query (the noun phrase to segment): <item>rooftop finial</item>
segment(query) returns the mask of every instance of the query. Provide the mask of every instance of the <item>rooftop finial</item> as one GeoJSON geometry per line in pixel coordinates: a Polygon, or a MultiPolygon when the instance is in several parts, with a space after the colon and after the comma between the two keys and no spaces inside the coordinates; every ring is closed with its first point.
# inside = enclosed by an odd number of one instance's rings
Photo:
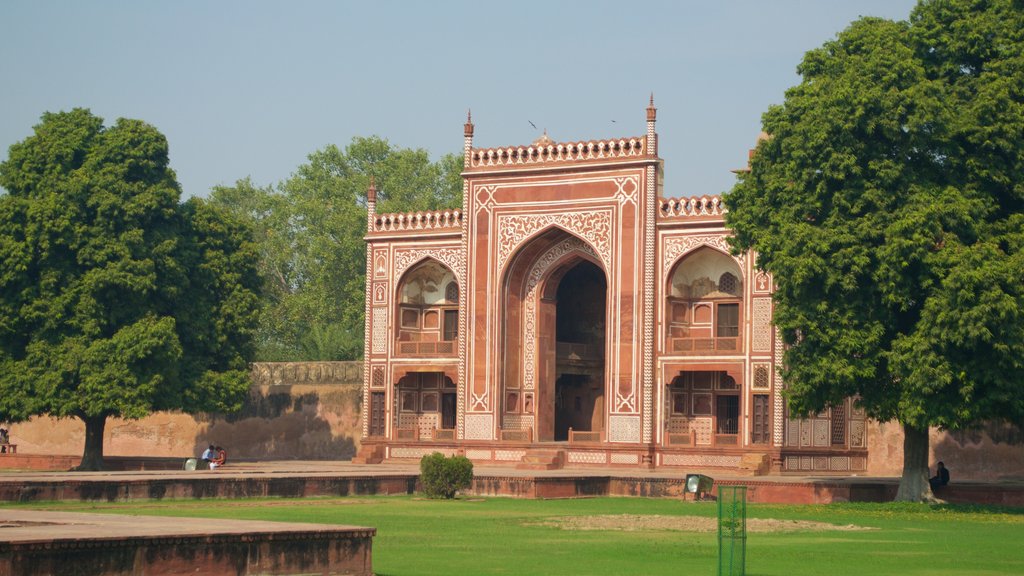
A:
{"type": "Polygon", "coordinates": [[[375,184],[375,178],[371,173],[369,184],[367,191],[367,201],[371,203],[376,203],[376,194],[377,190],[375,184]]]}
{"type": "Polygon", "coordinates": [[[464,135],[467,137],[472,137],[474,128],[472,121],[471,113],[471,109],[467,109],[467,120],[464,126],[464,135]]]}
{"type": "Polygon", "coordinates": [[[649,123],[656,121],[656,109],[654,106],[654,99],[653,92],[651,92],[649,103],[649,105],[646,110],[647,114],[647,120],[649,123]]]}
{"type": "Polygon", "coordinates": [[[650,99],[649,106],[652,107],[654,106],[654,99],[653,90],[650,95],[650,99]]]}

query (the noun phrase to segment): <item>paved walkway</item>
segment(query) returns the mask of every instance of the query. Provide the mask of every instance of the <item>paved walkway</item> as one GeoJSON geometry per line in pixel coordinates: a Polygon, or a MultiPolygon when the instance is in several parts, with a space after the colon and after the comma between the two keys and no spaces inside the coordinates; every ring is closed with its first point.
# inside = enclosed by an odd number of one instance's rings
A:
{"type": "MultiPolygon", "coordinates": [[[[419,475],[419,464],[356,464],[346,461],[269,460],[265,461],[234,461],[222,468],[212,471],[160,470],[81,472],[53,471],[0,471],[0,481],[17,480],[25,481],[86,480],[128,480],[132,479],[218,477],[232,478],[247,477],[379,477],[419,475]]],[[[681,478],[694,471],[676,471],[617,468],[600,469],[592,468],[580,468],[549,470],[521,470],[511,466],[497,466],[476,464],[473,473],[478,476],[520,478],[608,477],[619,478],[681,478]]],[[[714,471],[702,471],[713,478],[726,480],[768,481],[781,483],[836,482],[850,481],[859,482],[899,482],[897,477],[833,476],[803,476],[781,475],[759,476],[721,474],[714,471]]]]}

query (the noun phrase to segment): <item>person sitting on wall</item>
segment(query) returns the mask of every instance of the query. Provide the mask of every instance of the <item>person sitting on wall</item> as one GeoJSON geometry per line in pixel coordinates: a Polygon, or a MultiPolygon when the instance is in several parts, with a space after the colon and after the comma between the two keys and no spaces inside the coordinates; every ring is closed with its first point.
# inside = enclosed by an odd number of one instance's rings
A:
{"type": "Polygon", "coordinates": [[[6,453],[8,448],[9,440],[9,434],[8,430],[4,428],[0,428],[0,446],[0,453],[6,453]]]}
{"type": "Polygon", "coordinates": [[[941,460],[937,465],[936,475],[929,479],[930,486],[933,492],[939,487],[948,485],[950,478],[949,472],[941,460]]]}
{"type": "Polygon", "coordinates": [[[210,444],[206,450],[202,453],[201,460],[209,465],[209,463],[216,459],[216,453],[214,445],[210,444]]]}
{"type": "Polygon", "coordinates": [[[227,457],[225,449],[219,446],[215,448],[216,452],[216,456],[210,461],[210,469],[213,470],[224,465],[226,462],[227,457]]]}

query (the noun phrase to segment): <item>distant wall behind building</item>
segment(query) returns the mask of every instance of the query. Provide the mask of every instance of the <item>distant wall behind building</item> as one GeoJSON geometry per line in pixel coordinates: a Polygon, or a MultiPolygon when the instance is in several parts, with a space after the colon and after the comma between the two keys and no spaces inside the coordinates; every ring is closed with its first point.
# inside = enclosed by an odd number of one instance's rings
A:
{"type": "MultiPolygon", "coordinates": [[[[231,415],[208,414],[190,415],[177,412],[161,412],[139,420],[108,419],[105,431],[105,454],[115,456],[186,457],[199,454],[210,443],[225,446],[231,458],[349,460],[358,448],[361,431],[360,411],[363,362],[304,362],[299,363],[254,363],[252,371],[253,385],[241,411],[231,415]]],[[[84,424],[78,419],[35,418],[27,422],[10,425],[11,437],[21,454],[81,455],[84,445],[84,424]]]]}

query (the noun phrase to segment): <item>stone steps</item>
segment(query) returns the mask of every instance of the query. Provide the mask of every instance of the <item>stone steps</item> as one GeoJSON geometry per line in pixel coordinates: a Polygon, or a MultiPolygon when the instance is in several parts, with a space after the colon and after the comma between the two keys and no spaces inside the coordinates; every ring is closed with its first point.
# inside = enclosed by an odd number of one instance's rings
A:
{"type": "Polygon", "coordinates": [[[515,468],[522,470],[554,470],[563,468],[566,461],[565,451],[558,449],[537,449],[528,451],[515,468]]]}

